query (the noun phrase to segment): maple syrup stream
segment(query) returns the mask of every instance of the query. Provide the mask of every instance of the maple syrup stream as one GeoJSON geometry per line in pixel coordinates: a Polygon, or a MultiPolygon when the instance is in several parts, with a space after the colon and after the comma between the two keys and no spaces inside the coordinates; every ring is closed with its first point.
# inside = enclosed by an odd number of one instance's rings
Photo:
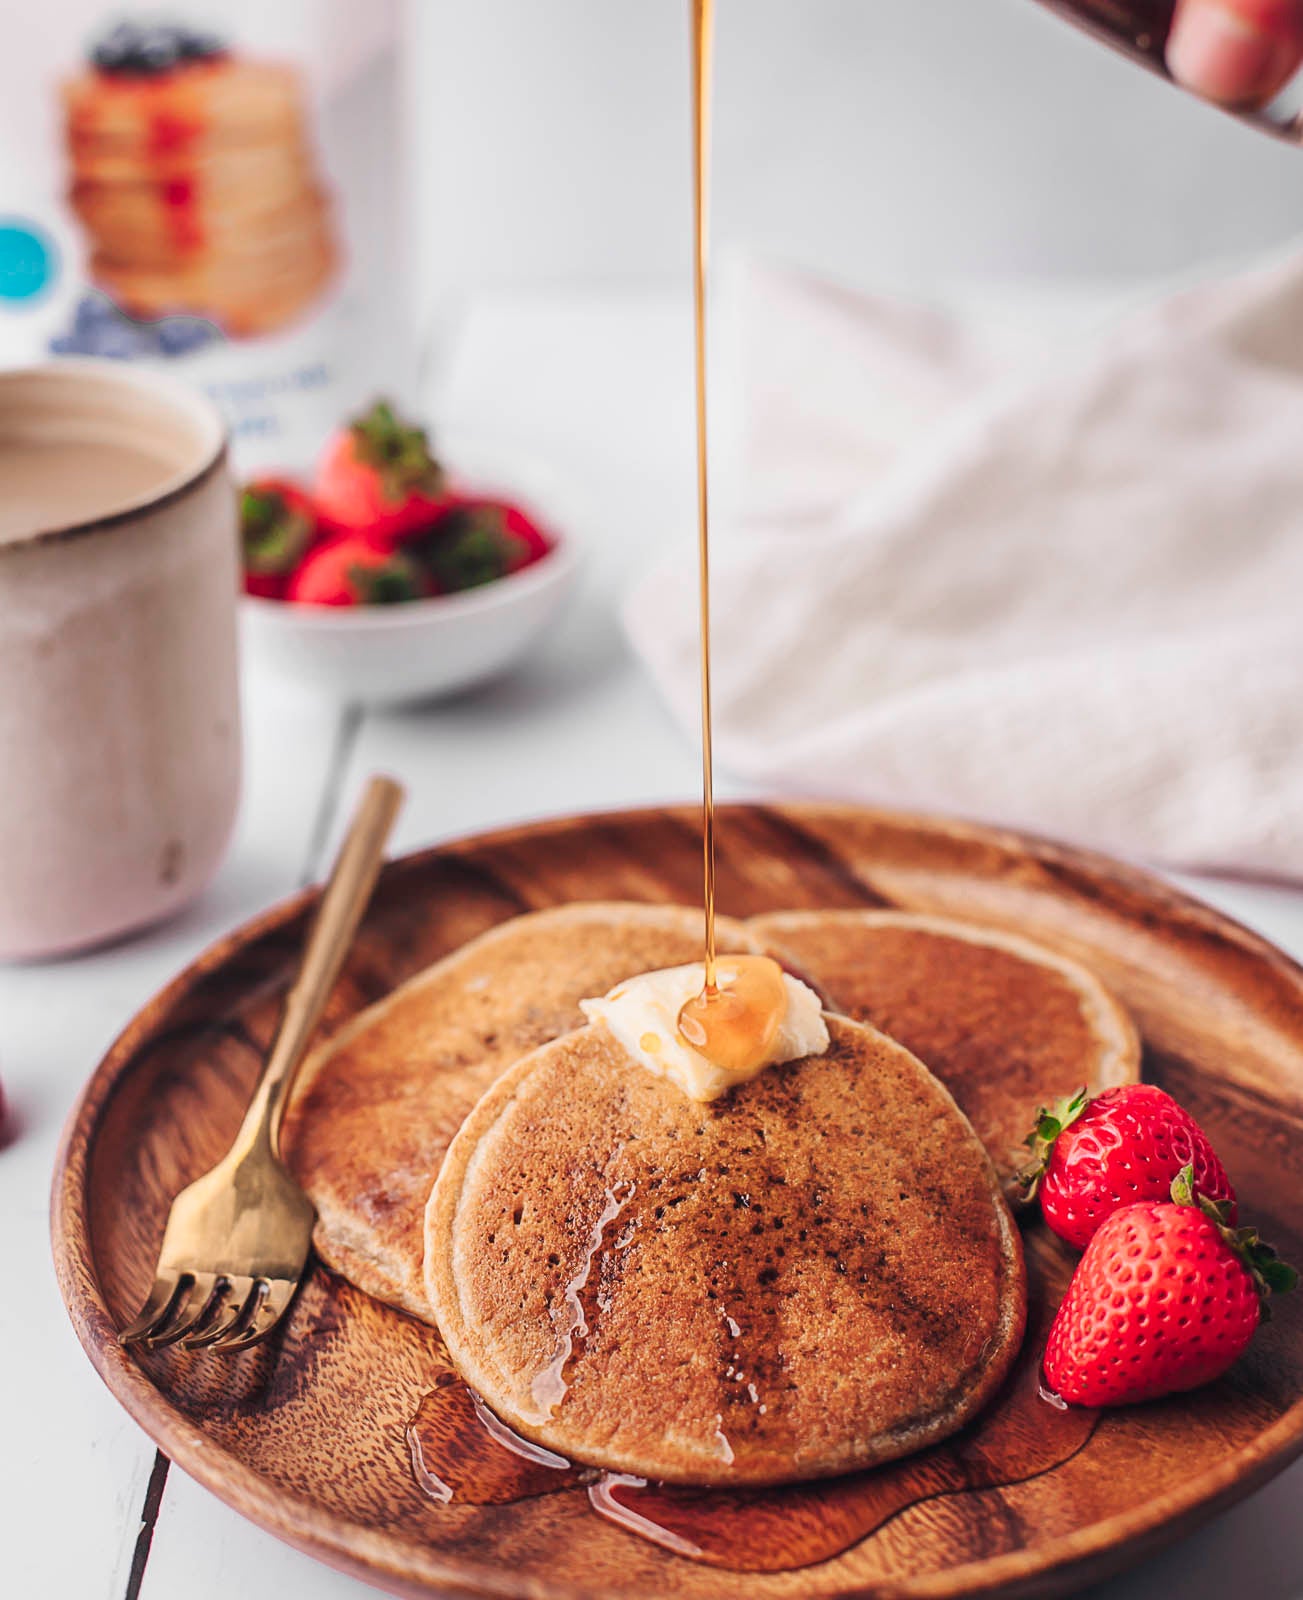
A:
{"type": "Polygon", "coordinates": [[[706,279],[708,232],[708,174],[710,139],[710,94],[714,25],[714,0],[692,0],[693,275],[696,419],[703,809],[703,847],[705,942],[705,996],[712,997],[716,990],[715,891],[715,816],[713,786],[713,741],[711,683],[709,552],[709,491],[706,360],[706,279]]]}

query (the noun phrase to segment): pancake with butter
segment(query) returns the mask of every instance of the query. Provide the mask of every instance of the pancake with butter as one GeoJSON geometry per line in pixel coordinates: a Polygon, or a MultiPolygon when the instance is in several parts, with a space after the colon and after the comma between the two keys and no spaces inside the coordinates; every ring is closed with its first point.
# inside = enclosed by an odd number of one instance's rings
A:
{"type": "MultiPolygon", "coordinates": [[[[701,954],[701,912],[688,907],[623,903],[581,903],[517,917],[474,940],[358,1015],[304,1064],[288,1109],[281,1141],[287,1161],[317,1208],[316,1248],[324,1261],[370,1295],[430,1321],[422,1283],[422,1216],[434,1176],[462,1120],[497,1077],[530,1050],[583,1024],[579,1000],[602,993],[631,975],[692,960],[701,954]]],[[[719,920],[720,949],[735,951],[755,948],[740,924],[719,920]]]]}
{"type": "Polygon", "coordinates": [[[680,1484],[767,1484],[844,1473],[917,1450],[959,1428],[986,1402],[1006,1374],[1022,1336],[1026,1294],[1019,1237],[984,1149],[946,1089],[904,1048],[871,1028],[827,1015],[828,1052],[772,1066],[705,1105],[636,1060],[605,1026],[592,1025],[540,1048],[498,1079],[471,1113],[450,1148],[426,1210],[426,1291],[454,1362],[466,1379],[513,1430],[576,1461],[680,1484]]]}
{"type": "Polygon", "coordinates": [[[1008,1180],[1027,1161],[1024,1139],[1038,1109],[1084,1085],[1094,1094],[1111,1085],[1138,1081],[1142,1047],[1130,1018],[1094,975],[1084,967],[1027,939],[955,920],[888,911],[790,911],[755,917],[747,925],[768,948],[819,988],[844,1014],[882,1029],[924,1061],[948,1087],[982,1139],[998,1171],[1008,1180]]]}

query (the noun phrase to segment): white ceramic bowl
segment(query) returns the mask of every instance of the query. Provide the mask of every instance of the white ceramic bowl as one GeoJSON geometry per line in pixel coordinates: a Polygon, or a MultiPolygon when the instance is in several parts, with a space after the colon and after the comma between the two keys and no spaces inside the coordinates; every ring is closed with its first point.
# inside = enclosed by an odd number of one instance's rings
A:
{"type": "Polygon", "coordinates": [[[256,670],[268,670],[343,701],[369,704],[408,702],[447,694],[495,676],[517,661],[541,635],[570,592],[579,565],[573,547],[562,539],[546,555],[522,570],[462,593],[390,605],[337,608],[305,606],[247,596],[242,601],[242,644],[256,670]]]}

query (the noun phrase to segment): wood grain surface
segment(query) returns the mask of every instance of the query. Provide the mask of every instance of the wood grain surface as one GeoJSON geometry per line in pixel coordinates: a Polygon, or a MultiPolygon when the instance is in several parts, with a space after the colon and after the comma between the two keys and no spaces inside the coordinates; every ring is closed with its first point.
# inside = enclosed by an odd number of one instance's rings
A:
{"type": "MultiPolygon", "coordinates": [[[[1017,1404],[999,1404],[937,1459],[920,1460],[873,1485],[865,1538],[841,1555],[792,1570],[750,1573],[673,1554],[594,1515],[582,1486],[506,1505],[434,1504],[413,1481],[406,1429],[441,1365],[437,1336],[316,1267],[275,1339],[242,1357],[125,1354],[114,1338],[149,1282],[171,1195],[218,1159],[237,1125],[294,970],[311,894],[285,904],[216,945],[137,1016],[94,1074],[66,1132],[52,1196],[57,1275],[81,1342],[112,1391],[181,1467],[237,1509],[298,1546],[398,1593],[417,1595],[769,1597],[1061,1593],[1126,1565],[1252,1489],[1303,1449],[1303,1304],[1285,1302],[1227,1378],[1195,1395],[1103,1415],[1066,1453],[1027,1435],[1017,1404]]],[[[720,909],[741,916],[782,908],[882,905],[960,916],[1034,937],[1091,965],[1133,1011],[1146,1040],[1145,1076],[1168,1087],[1207,1127],[1239,1189],[1241,1207],[1288,1256],[1303,1257],[1303,971],[1261,939],[1147,875],[1094,856],[998,831],[830,805],[729,807],[721,814],[720,909]]],[[[448,845],[391,864],[327,1012],[331,1028],[414,972],[507,916],[580,897],[697,902],[700,849],[697,814],[686,807],[560,820],[448,845]]],[[[1051,1311],[1073,1259],[1034,1221],[1027,1230],[1039,1324],[1051,1311]]],[[[818,1554],[820,1521],[846,1517],[846,1490],[801,1506],[818,1554]]]]}

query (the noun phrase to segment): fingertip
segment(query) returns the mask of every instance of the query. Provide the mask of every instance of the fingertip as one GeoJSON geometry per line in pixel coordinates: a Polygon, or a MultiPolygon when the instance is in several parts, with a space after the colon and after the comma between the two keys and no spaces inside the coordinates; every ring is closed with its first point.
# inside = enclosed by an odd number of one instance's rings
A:
{"type": "Polygon", "coordinates": [[[1258,105],[1270,99],[1285,83],[1300,63],[1298,43],[1260,26],[1243,11],[1220,0],[1183,0],[1176,13],[1166,49],[1166,63],[1175,81],[1204,98],[1231,108],[1258,105]]]}

